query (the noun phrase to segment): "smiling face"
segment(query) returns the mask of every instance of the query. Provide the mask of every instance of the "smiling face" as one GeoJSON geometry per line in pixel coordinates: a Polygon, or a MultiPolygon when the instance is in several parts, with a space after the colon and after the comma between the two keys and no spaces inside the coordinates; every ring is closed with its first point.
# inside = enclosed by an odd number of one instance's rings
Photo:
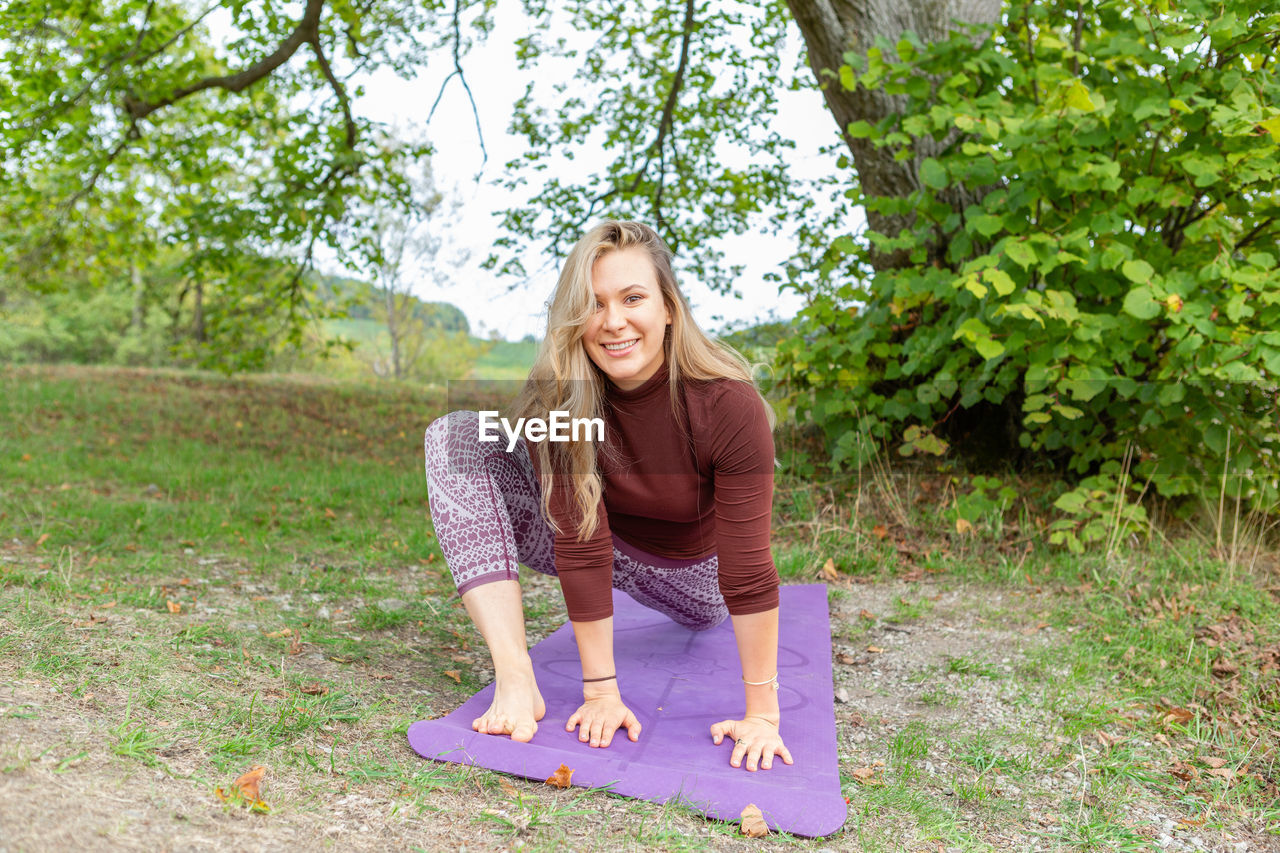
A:
{"type": "Polygon", "coordinates": [[[591,274],[596,303],[595,313],[585,328],[583,342],[589,357],[617,387],[627,391],[638,387],[657,372],[664,360],[664,339],[667,325],[671,323],[671,315],[663,299],[656,271],[646,250],[638,247],[606,252],[593,263],[591,274]]]}

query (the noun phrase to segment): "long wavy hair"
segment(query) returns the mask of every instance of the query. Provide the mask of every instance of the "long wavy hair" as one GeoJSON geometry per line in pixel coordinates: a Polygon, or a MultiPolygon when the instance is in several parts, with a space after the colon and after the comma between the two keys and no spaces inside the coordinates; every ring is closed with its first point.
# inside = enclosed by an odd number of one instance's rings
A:
{"type": "MultiPolygon", "coordinates": [[[[549,303],[547,330],[526,382],[514,405],[516,416],[546,418],[551,410],[567,412],[571,418],[603,418],[608,377],[590,360],[583,342],[586,326],[593,316],[596,302],[591,276],[594,263],[607,253],[638,247],[646,251],[654,267],[663,301],[672,318],[664,336],[664,361],[668,368],[672,407],[681,423],[679,388],[680,382],[730,379],[752,382],[750,365],[744,357],[727,345],[711,339],[698,327],[673,275],[671,250],[650,226],[630,221],[605,220],[586,233],[570,250],[549,303]]],[[[563,532],[549,511],[554,480],[569,476],[578,513],[577,537],[582,542],[594,534],[599,524],[597,508],[603,491],[595,444],[588,441],[529,443],[539,465],[543,515],[556,533],[563,532]]],[[[772,427],[774,414],[766,402],[765,408],[772,427]]]]}

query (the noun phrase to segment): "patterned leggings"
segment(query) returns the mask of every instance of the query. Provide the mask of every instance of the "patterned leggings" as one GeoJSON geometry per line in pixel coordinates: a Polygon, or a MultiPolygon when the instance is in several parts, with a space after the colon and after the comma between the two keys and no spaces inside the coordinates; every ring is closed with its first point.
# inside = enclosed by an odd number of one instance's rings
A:
{"type": "MultiPolygon", "coordinates": [[[[518,562],[546,575],[555,575],[553,533],[541,513],[539,487],[523,437],[511,453],[505,451],[505,437],[499,442],[479,442],[478,413],[457,410],[431,423],[425,434],[426,473],[431,514],[438,542],[460,593],[488,582],[518,578],[518,562]]],[[[646,553],[614,537],[612,584],[643,605],[660,612],[692,631],[706,630],[722,622],[729,614],[718,587],[718,562],[715,555],[695,560],[673,560],[646,553]]]]}

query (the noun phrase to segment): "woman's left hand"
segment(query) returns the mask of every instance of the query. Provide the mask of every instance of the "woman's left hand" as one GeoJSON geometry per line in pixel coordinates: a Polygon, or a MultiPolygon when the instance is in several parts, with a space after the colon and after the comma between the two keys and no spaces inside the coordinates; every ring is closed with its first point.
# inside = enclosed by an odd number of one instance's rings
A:
{"type": "Polygon", "coordinates": [[[792,757],[783,742],[777,725],[762,717],[750,716],[742,720],[725,720],[712,725],[710,730],[714,743],[719,746],[727,736],[735,743],[730,762],[733,767],[741,767],[745,756],[747,770],[754,772],[758,766],[764,769],[771,769],[773,759],[776,755],[789,765],[794,763],[792,757]]]}

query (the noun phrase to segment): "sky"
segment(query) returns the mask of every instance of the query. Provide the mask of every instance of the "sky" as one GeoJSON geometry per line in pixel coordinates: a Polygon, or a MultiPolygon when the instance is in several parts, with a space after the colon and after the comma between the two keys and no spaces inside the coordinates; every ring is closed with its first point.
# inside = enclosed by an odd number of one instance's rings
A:
{"type": "MultiPolygon", "coordinates": [[[[524,262],[531,279],[513,291],[516,279],[498,276],[480,266],[500,232],[499,216],[513,200],[510,191],[494,185],[505,173],[504,165],[524,151],[524,138],[507,133],[514,101],[523,93],[526,76],[516,65],[514,40],[532,29],[517,0],[502,0],[494,15],[495,27],[485,42],[472,47],[460,62],[475,99],[488,160],[484,161],[470,101],[457,77],[449,81],[425,134],[435,148],[432,165],[436,186],[460,204],[444,236],[451,245],[450,258],[459,250],[469,253],[469,260],[451,271],[448,282],[435,281],[428,272],[410,276],[415,294],[424,300],[452,302],[467,314],[473,333],[496,333],[508,340],[544,334],[546,305],[559,271],[547,246],[530,247],[534,257],[524,262]]],[[[715,331],[730,322],[765,318],[771,312],[786,319],[795,315],[802,303],[794,293],[779,295],[777,287],[763,279],[793,253],[785,233],[777,236],[751,232],[721,240],[728,261],[746,265],[736,289],[743,299],[719,295],[696,281],[680,281],[701,327],[715,331]]],[[[423,126],[445,78],[452,70],[452,57],[440,50],[416,79],[401,79],[388,69],[350,81],[364,86],[365,93],[353,106],[360,115],[410,131],[423,126]]],[[[789,160],[794,177],[807,178],[832,173],[836,156],[819,150],[838,140],[836,127],[818,91],[780,92],[777,130],[796,140],[797,146],[789,160]]],[[[574,68],[563,61],[538,68],[548,81],[570,79],[574,68]]],[[[792,67],[803,43],[796,28],[783,67],[792,67]]],[[[597,169],[609,161],[587,162],[588,151],[574,162],[581,168],[597,169]]],[[[341,270],[334,262],[326,272],[342,272],[361,278],[372,278],[365,270],[341,270]]],[[[545,174],[551,177],[556,166],[554,162],[545,174]]]]}

